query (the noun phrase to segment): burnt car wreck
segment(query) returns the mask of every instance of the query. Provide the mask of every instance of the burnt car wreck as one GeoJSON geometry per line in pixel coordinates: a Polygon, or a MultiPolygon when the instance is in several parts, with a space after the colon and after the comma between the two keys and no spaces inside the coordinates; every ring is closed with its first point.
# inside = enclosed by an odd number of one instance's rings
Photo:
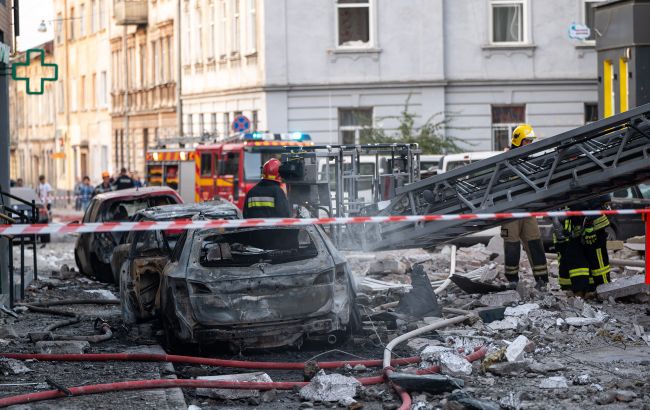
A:
{"type": "MultiPolygon", "coordinates": [[[[120,283],[123,317],[127,323],[159,317],[162,322],[169,348],[190,345],[204,346],[225,344],[234,350],[288,346],[300,347],[304,340],[315,340],[334,344],[344,340],[361,322],[355,303],[355,287],[346,260],[336,249],[322,230],[314,226],[300,227],[269,227],[191,230],[183,232],[147,231],[133,234],[126,259],[121,264],[120,283]]],[[[204,212],[196,214],[192,218],[204,218],[217,215],[204,212]]]]}

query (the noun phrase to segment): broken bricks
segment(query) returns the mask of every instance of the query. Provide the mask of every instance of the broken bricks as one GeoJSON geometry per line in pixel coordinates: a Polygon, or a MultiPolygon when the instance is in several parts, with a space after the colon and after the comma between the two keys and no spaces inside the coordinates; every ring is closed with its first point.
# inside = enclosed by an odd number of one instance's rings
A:
{"type": "Polygon", "coordinates": [[[649,285],[645,284],[645,279],[643,275],[637,275],[633,276],[620,278],[612,282],[598,286],[596,290],[598,298],[602,300],[608,300],[609,296],[615,299],[623,297],[646,293],[649,291],[649,285]]]}
{"type": "Polygon", "coordinates": [[[520,295],[514,290],[509,290],[502,292],[494,293],[483,295],[479,300],[480,303],[485,306],[507,306],[517,302],[521,301],[520,295]]]}
{"type": "Polygon", "coordinates": [[[355,398],[357,389],[362,384],[354,378],[341,375],[335,373],[327,374],[322,370],[311,380],[310,383],[301,388],[299,392],[301,399],[308,401],[337,402],[345,398],[355,398]]]}

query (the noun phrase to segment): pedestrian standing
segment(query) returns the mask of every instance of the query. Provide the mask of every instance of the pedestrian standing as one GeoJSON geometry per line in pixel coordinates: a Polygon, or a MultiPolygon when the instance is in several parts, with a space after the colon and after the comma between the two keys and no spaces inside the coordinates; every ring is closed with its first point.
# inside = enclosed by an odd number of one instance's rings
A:
{"type": "Polygon", "coordinates": [[[84,176],[83,181],[79,189],[79,196],[82,210],[85,212],[90,202],[94,189],[90,183],[90,179],[88,176],[84,176]]]}
{"type": "Polygon", "coordinates": [[[126,168],[122,167],[124,168],[121,168],[120,174],[116,179],[114,185],[115,185],[115,189],[118,190],[126,189],[135,187],[135,184],[133,180],[128,174],[126,168]]]}
{"type": "Polygon", "coordinates": [[[140,178],[139,179],[139,174],[135,171],[131,173],[131,177],[134,183],[134,187],[138,188],[143,187],[143,184],[140,178]]]}
{"type": "MultiPolygon", "coordinates": [[[[507,280],[514,285],[518,284],[519,278],[520,246],[523,245],[528,257],[536,283],[535,287],[540,290],[547,287],[548,279],[548,271],[546,258],[541,238],[539,227],[536,218],[530,217],[515,220],[502,225],[501,230],[501,236],[504,240],[505,275],[507,280]]],[[[521,124],[513,132],[510,149],[515,149],[532,143],[536,138],[533,128],[528,124],[521,124]]]]}
{"type": "Polygon", "coordinates": [[[37,193],[41,201],[48,211],[52,210],[51,209],[51,199],[50,195],[52,191],[52,187],[46,180],[45,175],[39,175],[39,184],[37,193]]]}
{"type": "Polygon", "coordinates": [[[102,183],[96,186],[92,194],[92,198],[93,197],[98,194],[109,192],[113,190],[113,186],[111,182],[111,178],[109,172],[105,171],[102,174],[102,183]]]}
{"type": "Polygon", "coordinates": [[[77,182],[74,188],[74,193],[73,193],[75,201],[75,210],[79,211],[82,207],[81,200],[81,189],[82,181],[78,179],[77,178],[77,182]]]}

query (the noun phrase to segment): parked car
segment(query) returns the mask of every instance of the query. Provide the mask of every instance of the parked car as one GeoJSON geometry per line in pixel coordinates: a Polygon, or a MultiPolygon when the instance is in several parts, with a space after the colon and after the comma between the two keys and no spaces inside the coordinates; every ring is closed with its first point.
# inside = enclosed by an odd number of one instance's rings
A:
{"type": "MultiPolygon", "coordinates": [[[[9,206],[13,211],[24,215],[23,223],[33,223],[46,224],[50,222],[50,216],[46,207],[33,189],[28,187],[10,187],[10,194],[21,199],[29,204],[29,205],[12,198],[10,199],[9,206]],[[31,202],[34,201],[37,213],[35,220],[32,210],[31,202]]],[[[38,235],[38,238],[42,243],[46,243],[50,242],[50,234],[38,235]]]]}
{"type": "MultiPolygon", "coordinates": [[[[99,194],[92,199],[83,217],[83,223],[127,221],[139,210],[156,206],[182,203],[181,197],[173,189],[166,187],[148,187],[120,190],[99,194]]],[[[113,250],[120,243],[121,239],[127,233],[121,232],[103,232],[99,233],[82,233],[77,240],[75,248],[75,260],[80,272],[88,276],[92,276],[101,281],[110,283],[114,281],[110,263],[113,250]]]]}
{"type": "MultiPolygon", "coordinates": [[[[319,226],[298,227],[259,227],[228,230],[218,229],[190,230],[180,237],[169,262],[163,270],[160,288],[160,315],[169,346],[226,344],[236,351],[249,348],[268,348],[284,346],[299,346],[304,339],[325,341],[333,344],[343,340],[360,325],[360,317],[355,304],[355,286],[345,258],[338,252],[319,226]]],[[[137,266],[139,262],[137,258],[132,262],[137,266]]]]}
{"type": "MultiPolygon", "coordinates": [[[[650,208],[650,183],[644,183],[614,192],[609,194],[610,198],[609,205],[611,209],[639,209],[650,208]]],[[[626,240],[632,237],[645,235],[645,226],[640,215],[609,215],[610,226],[606,228],[609,240],[626,240]]],[[[549,218],[543,218],[540,222],[540,229],[545,247],[550,250],[554,249],[552,241],[552,224],[549,218]]]]}

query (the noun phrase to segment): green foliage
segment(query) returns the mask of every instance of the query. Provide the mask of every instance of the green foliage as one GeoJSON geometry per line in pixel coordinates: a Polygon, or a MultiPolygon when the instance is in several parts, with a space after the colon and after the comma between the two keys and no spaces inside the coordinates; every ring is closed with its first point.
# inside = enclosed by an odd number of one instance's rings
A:
{"type": "Polygon", "coordinates": [[[436,113],[431,116],[419,127],[415,125],[416,115],[409,111],[409,107],[410,95],[406,101],[404,107],[399,116],[394,116],[384,117],[381,119],[395,119],[400,122],[396,132],[390,135],[383,129],[371,127],[363,130],[360,136],[361,144],[384,143],[418,143],[423,154],[436,154],[457,153],[463,150],[458,146],[456,138],[448,135],[444,136],[444,130],[453,129],[449,125],[451,119],[448,117],[441,119],[442,113],[436,113]]]}

